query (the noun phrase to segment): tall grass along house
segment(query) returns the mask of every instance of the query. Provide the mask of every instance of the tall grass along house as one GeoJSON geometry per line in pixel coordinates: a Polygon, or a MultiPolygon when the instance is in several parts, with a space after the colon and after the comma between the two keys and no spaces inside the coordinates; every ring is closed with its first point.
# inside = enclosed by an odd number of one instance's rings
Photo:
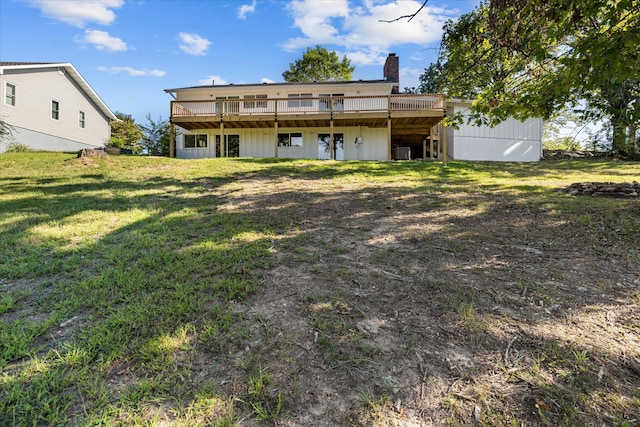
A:
{"type": "MultiPolygon", "coordinates": [[[[475,151],[456,147],[457,142],[468,145],[469,139],[453,130],[443,133],[440,125],[448,106],[442,94],[399,94],[399,59],[393,52],[386,59],[381,80],[340,81],[304,83],[280,83],[212,85],[169,89],[164,91],[172,96],[170,118],[172,124],[177,126],[175,155],[180,158],[241,157],[313,158],[343,160],[379,160],[453,157],[449,153],[459,153],[461,159],[473,152],[475,160],[538,160],[540,156],[522,157],[522,149],[514,146],[513,142],[491,143],[491,130],[487,128],[481,138],[471,135],[480,146],[475,151]]],[[[517,121],[511,124],[518,128],[522,125],[517,121]]]]}
{"type": "Polygon", "coordinates": [[[83,148],[95,148],[104,147],[110,137],[111,120],[119,120],[75,68],[71,63],[46,63],[0,62],[0,86],[3,92],[0,104],[0,119],[10,126],[11,132],[10,137],[0,142],[0,152],[6,151],[11,142],[23,144],[33,149],[51,151],[76,151],[83,148]]]}

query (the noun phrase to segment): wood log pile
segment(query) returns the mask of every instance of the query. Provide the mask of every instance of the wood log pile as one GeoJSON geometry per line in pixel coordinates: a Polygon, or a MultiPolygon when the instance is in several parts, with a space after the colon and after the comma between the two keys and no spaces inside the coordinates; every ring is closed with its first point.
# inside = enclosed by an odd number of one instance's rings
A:
{"type": "Polygon", "coordinates": [[[563,189],[563,191],[573,196],[609,197],[620,198],[637,198],[640,194],[640,183],[634,181],[631,183],[593,182],[589,182],[575,183],[563,189]]]}

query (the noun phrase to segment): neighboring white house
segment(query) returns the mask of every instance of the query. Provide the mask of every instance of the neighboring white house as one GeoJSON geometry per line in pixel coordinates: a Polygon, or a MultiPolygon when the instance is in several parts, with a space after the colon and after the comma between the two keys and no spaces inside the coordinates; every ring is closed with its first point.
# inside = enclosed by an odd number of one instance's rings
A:
{"type": "Polygon", "coordinates": [[[399,57],[390,53],[384,66],[383,80],[299,83],[280,83],[211,85],[164,90],[172,96],[170,122],[177,127],[175,153],[178,158],[253,157],[309,158],[344,160],[382,160],[427,158],[431,157],[476,160],[539,161],[541,152],[541,121],[535,120],[523,123],[510,121],[493,129],[462,127],[458,130],[447,129],[447,145],[438,143],[441,135],[439,124],[448,112],[463,108],[463,103],[446,103],[442,94],[399,94],[399,57]]]}
{"type": "Polygon", "coordinates": [[[71,63],[48,63],[0,62],[0,86],[2,90],[2,100],[0,104],[0,119],[10,126],[11,138],[0,142],[0,152],[6,151],[11,141],[23,144],[33,149],[51,151],[76,151],[83,148],[93,148],[104,147],[110,136],[110,125],[112,120],[119,120],[78,72],[71,63]]]}

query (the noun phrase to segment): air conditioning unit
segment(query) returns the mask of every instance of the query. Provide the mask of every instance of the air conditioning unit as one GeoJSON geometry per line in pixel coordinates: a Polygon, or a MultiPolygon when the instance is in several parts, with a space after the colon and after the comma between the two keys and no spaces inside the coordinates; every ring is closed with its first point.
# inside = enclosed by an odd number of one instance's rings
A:
{"type": "Polygon", "coordinates": [[[410,147],[396,147],[395,150],[395,160],[411,160],[411,151],[410,147]]]}

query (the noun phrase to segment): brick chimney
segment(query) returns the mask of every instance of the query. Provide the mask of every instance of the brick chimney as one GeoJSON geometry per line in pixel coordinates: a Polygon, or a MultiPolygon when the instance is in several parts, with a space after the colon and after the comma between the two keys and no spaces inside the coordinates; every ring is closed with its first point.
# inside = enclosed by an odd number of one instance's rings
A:
{"type": "Polygon", "coordinates": [[[395,53],[390,53],[386,59],[383,72],[384,72],[384,78],[388,81],[397,82],[398,84],[393,86],[392,93],[399,93],[399,58],[395,53]]]}

